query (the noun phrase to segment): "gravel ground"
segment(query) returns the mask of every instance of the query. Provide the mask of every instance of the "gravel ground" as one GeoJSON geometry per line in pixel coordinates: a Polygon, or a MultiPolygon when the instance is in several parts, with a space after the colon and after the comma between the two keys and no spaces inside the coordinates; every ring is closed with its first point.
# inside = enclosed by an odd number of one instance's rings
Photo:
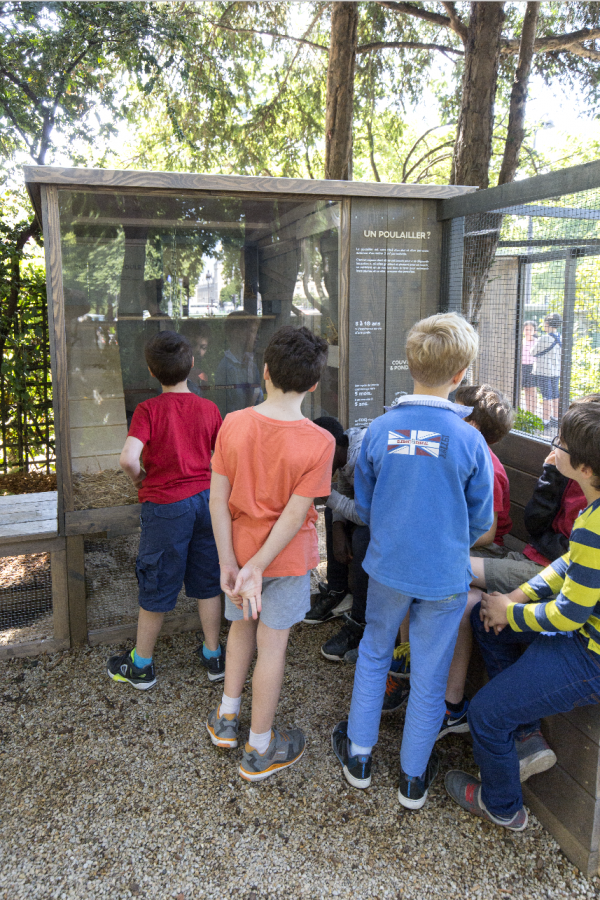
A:
{"type": "MultiPolygon", "coordinates": [[[[240,752],[213,748],[204,727],[205,716],[220,697],[221,687],[211,685],[193,655],[196,642],[193,633],[160,640],[155,657],[159,684],[146,694],[107,680],[104,663],[107,653],[121,648],[90,648],[55,656],[0,663],[0,776],[2,795],[0,827],[0,896],[1,900],[125,898],[192,900],[199,898],[240,898],[250,900],[342,897],[360,900],[423,898],[528,898],[600,897],[600,881],[586,879],[569,863],[533,816],[525,834],[510,834],[462,812],[445,794],[442,776],[432,786],[427,806],[419,813],[406,812],[397,802],[398,750],[403,716],[385,717],[375,760],[372,787],[365,793],[349,788],[330,749],[330,729],[348,710],[354,669],[325,662],[318,653],[319,645],[336,631],[336,624],[317,627],[298,626],[291,636],[287,672],[278,715],[279,724],[298,724],[307,734],[307,752],[298,765],[258,785],[248,785],[236,775],[240,752]]],[[[456,765],[475,772],[468,742],[451,735],[439,745],[443,772],[456,765]]],[[[242,735],[249,727],[250,684],[242,708],[242,735]]]]}

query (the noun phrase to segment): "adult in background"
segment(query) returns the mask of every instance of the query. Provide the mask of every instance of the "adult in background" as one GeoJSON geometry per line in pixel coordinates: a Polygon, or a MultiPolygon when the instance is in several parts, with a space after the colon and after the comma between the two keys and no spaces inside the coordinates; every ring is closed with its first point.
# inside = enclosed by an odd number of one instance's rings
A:
{"type": "Polygon", "coordinates": [[[557,313],[551,313],[544,320],[543,326],[545,333],[538,338],[533,345],[531,352],[533,359],[533,374],[536,386],[542,393],[542,418],[545,427],[558,425],[558,412],[559,382],[561,363],[561,337],[557,330],[562,324],[562,317],[557,313]]]}
{"type": "Polygon", "coordinates": [[[537,337],[537,327],[535,321],[529,320],[524,323],[522,339],[521,360],[521,385],[524,395],[524,409],[529,412],[535,414],[537,407],[536,381],[533,372],[533,366],[534,360],[531,352],[537,337]]]}

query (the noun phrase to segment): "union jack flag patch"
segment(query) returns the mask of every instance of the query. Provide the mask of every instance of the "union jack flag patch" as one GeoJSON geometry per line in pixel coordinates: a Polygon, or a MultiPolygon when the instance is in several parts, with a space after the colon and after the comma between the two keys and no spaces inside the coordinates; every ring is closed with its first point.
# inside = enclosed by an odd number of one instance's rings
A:
{"type": "Polygon", "coordinates": [[[424,456],[439,458],[440,454],[444,458],[448,443],[448,437],[435,432],[418,430],[407,430],[389,431],[388,438],[388,453],[394,454],[424,456]]]}

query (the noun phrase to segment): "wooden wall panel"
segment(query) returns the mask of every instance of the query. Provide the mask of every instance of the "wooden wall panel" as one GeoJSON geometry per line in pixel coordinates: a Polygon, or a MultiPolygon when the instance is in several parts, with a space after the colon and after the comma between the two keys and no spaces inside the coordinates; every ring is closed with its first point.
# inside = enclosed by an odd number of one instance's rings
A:
{"type": "Polygon", "coordinates": [[[387,208],[385,202],[354,198],[351,210],[349,312],[349,425],[366,425],[383,413],[384,397],[385,322],[386,304],[386,241],[378,236],[379,232],[387,230],[387,208]]]}
{"type": "Polygon", "coordinates": [[[599,745],[591,736],[584,734],[564,716],[560,714],[546,718],[543,722],[542,729],[545,737],[557,756],[558,763],[564,771],[577,781],[579,785],[598,801],[600,797],[599,784],[599,745]]]}

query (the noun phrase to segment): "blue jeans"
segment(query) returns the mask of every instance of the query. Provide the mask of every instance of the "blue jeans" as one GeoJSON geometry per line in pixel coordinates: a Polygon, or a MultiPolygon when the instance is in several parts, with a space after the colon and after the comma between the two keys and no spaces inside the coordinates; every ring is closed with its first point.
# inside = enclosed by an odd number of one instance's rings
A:
{"type": "Polygon", "coordinates": [[[519,772],[519,763],[514,740],[515,734],[526,733],[538,725],[540,718],[560,712],[567,712],[576,707],[600,703],[600,656],[587,649],[586,639],[577,633],[538,634],[512,631],[508,625],[497,635],[487,633],[479,619],[480,603],[472,611],[471,622],[491,679],[476,695],[469,708],[468,719],[473,741],[473,754],[481,772],[483,801],[490,812],[502,816],[511,816],[521,808],[523,803],[519,772]],[[524,653],[519,652],[523,643],[530,643],[524,653]]]}
{"type": "Polygon", "coordinates": [[[376,745],[388,671],[399,626],[410,608],[411,686],[406,715],[400,758],[402,771],[410,776],[420,776],[424,773],[446,711],[445,694],[448,675],[460,623],[467,601],[467,593],[456,594],[442,600],[423,600],[412,598],[376,581],[371,576],[368,591],[365,630],[359,648],[347,734],[353,742],[361,746],[376,745]]]}

